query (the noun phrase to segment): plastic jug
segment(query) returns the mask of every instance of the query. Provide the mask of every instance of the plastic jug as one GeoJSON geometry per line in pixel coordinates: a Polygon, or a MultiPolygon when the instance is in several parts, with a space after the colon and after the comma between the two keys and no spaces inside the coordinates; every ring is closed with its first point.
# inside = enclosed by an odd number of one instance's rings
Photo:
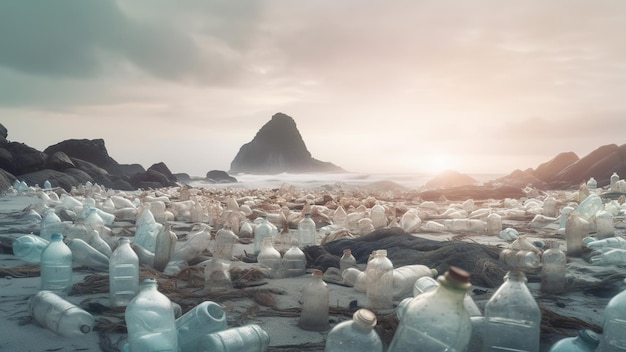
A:
{"type": "Polygon", "coordinates": [[[221,305],[211,301],[204,301],[196,306],[180,317],[175,320],[179,352],[194,352],[198,350],[200,341],[204,335],[223,330],[227,328],[226,315],[221,305]]]}
{"type": "Polygon", "coordinates": [[[72,253],[69,247],[63,241],[62,235],[58,233],[54,233],[51,237],[51,241],[41,254],[41,271],[40,275],[41,281],[41,289],[59,292],[69,290],[72,284],[72,253]]]}
{"type": "Polygon", "coordinates": [[[377,322],[376,315],[372,312],[366,309],[359,309],[353,315],[353,319],[339,323],[327,334],[325,345],[325,352],[363,352],[365,351],[378,352],[383,352],[383,345],[381,340],[374,328],[377,322]]]}
{"type": "Polygon", "coordinates": [[[298,240],[300,248],[306,247],[307,246],[311,246],[316,244],[316,225],[314,221],[311,217],[311,213],[305,213],[305,217],[298,223],[298,240]]]}
{"type": "Polygon", "coordinates": [[[564,338],[558,341],[552,346],[548,352],[591,352],[595,351],[599,343],[599,336],[594,332],[588,329],[584,329],[579,331],[576,337],[572,337],[564,338]]]}
{"type": "Polygon", "coordinates": [[[139,293],[139,261],[138,257],[131,247],[129,238],[120,238],[120,243],[111,256],[109,263],[109,293],[110,301],[112,306],[125,306],[139,293]]]}
{"type": "Polygon", "coordinates": [[[198,352],[265,352],[270,342],[270,336],[261,327],[255,324],[248,325],[232,328],[205,335],[201,338],[199,349],[194,350],[198,352]]]}
{"type": "Polygon", "coordinates": [[[259,217],[257,224],[254,229],[254,250],[255,254],[259,254],[261,250],[263,243],[263,239],[268,238],[272,238],[272,228],[267,220],[267,216],[266,215],[259,217]]]}
{"type": "Polygon", "coordinates": [[[262,249],[261,250],[257,257],[257,260],[259,264],[269,269],[271,277],[275,279],[281,278],[283,274],[282,269],[282,259],[280,253],[273,247],[272,238],[268,237],[263,239],[262,249]]]}
{"type": "Polygon", "coordinates": [[[42,237],[31,234],[27,234],[19,237],[13,241],[12,246],[13,252],[16,256],[25,261],[32,263],[39,263],[41,260],[41,254],[45,248],[49,243],[49,241],[42,238],[42,237]]]}
{"type": "Polygon", "coordinates": [[[59,335],[68,337],[85,335],[91,331],[94,325],[94,319],[92,315],[84,310],[69,302],[50,291],[44,290],[31,297],[28,304],[29,314],[37,323],[59,335]]]}
{"type": "Polygon", "coordinates": [[[77,266],[85,266],[98,271],[106,272],[109,268],[109,258],[83,240],[78,238],[74,239],[66,239],[65,242],[72,252],[72,262],[77,266]]]}
{"type": "Polygon", "coordinates": [[[368,262],[366,270],[366,277],[367,283],[366,294],[368,301],[366,306],[377,309],[387,309],[392,307],[393,303],[393,289],[392,291],[394,277],[393,272],[394,268],[392,263],[387,257],[387,250],[378,250],[374,252],[374,257],[368,262]]]}
{"type": "Polygon", "coordinates": [[[282,261],[284,273],[284,277],[296,277],[304,275],[306,272],[306,263],[307,265],[306,257],[303,251],[295,244],[283,255],[282,261]]]}

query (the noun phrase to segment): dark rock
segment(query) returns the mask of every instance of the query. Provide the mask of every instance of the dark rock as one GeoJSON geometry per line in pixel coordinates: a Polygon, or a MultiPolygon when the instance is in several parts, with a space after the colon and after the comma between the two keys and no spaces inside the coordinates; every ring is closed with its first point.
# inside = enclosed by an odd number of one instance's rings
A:
{"type": "Polygon", "coordinates": [[[425,187],[430,189],[443,188],[447,188],[463,186],[470,185],[478,185],[481,183],[470,176],[451,170],[447,170],[434,177],[434,178],[425,183],[425,187]]]}
{"type": "Polygon", "coordinates": [[[518,199],[525,196],[521,188],[509,186],[484,186],[466,185],[468,186],[463,186],[444,189],[429,190],[419,193],[420,198],[425,201],[437,201],[443,198],[454,201],[471,199],[475,200],[498,199],[513,198],[518,199]]]}
{"type": "Polygon", "coordinates": [[[79,183],[75,178],[66,173],[55,170],[49,169],[42,170],[26,174],[20,175],[19,178],[30,186],[38,185],[42,188],[44,183],[47,179],[51,183],[52,187],[60,187],[69,192],[71,188],[79,183]]]}
{"type": "Polygon", "coordinates": [[[127,176],[131,176],[137,173],[141,173],[146,171],[141,164],[120,164],[120,169],[122,173],[122,175],[127,176]]]}
{"type": "Polygon", "coordinates": [[[518,169],[514,171],[508,175],[486,183],[491,186],[505,186],[510,187],[523,188],[527,186],[531,186],[539,189],[546,190],[547,188],[547,183],[540,179],[535,176],[532,169],[523,171],[518,169]]]}
{"type": "Polygon", "coordinates": [[[0,122],[0,137],[4,138],[5,140],[8,136],[8,131],[6,127],[2,124],[0,122]]]}
{"type": "Polygon", "coordinates": [[[90,162],[76,158],[71,158],[72,162],[76,165],[77,168],[85,172],[93,178],[95,178],[101,175],[108,175],[108,171],[90,162]]]}
{"type": "Polygon", "coordinates": [[[46,162],[47,168],[56,170],[61,171],[70,168],[75,168],[76,166],[72,161],[69,156],[63,152],[56,152],[49,156],[46,162]]]}
{"type": "Polygon", "coordinates": [[[77,186],[79,184],[84,184],[88,182],[95,183],[94,178],[84,171],[81,170],[76,168],[71,168],[63,170],[63,172],[72,177],[79,183],[73,186],[77,186]]]}
{"type": "Polygon", "coordinates": [[[541,164],[535,169],[534,174],[537,178],[546,182],[553,181],[554,177],[560,172],[571,165],[578,161],[579,157],[575,153],[571,152],[564,152],[559,154],[551,160],[541,164]]]}
{"type": "Polygon", "coordinates": [[[614,152],[607,155],[596,162],[591,166],[589,171],[586,176],[595,178],[600,188],[610,184],[610,177],[614,172],[622,176],[626,176],[626,144],[619,146],[614,152]]]}
{"type": "Polygon", "coordinates": [[[167,166],[162,162],[160,162],[149,167],[148,171],[153,170],[158,172],[161,174],[166,176],[168,180],[172,183],[176,183],[176,178],[171,172],[167,166]]]}
{"type": "Polygon", "coordinates": [[[0,169],[0,191],[3,192],[7,190],[12,186],[16,179],[16,177],[10,173],[2,169],[0,169]]]}
{"type": "Polygon", "coordinates": [[[47,159],[47,154],[39,151],[22,143],[10,142],[4,147],[13,155],[13,163],[12,168],[7,168],[6,170],[15,175],[20,175],[37,171],[45,168],[45,163],[47,159]]]}
{"type": "Polygon", "coordinates": [[[220,170],[212,170],[208,172],[207,171],[206,178],[215,182],[216,183],[235,183],[239,181],[234,177],[230,176],[227,172],[220,170]]]}
{"type": "Polygon", "coordinates": [[[274,174],[284,172],[300,173],[305,172],[339,172],[344,171],[334,164],[320,161],[311,157],[311,153],[307,149],[294,120],[289,116],[282,113],[276,113],[257,133],[252,141],[242,146],[231,164],[229,173],[235,173],[242,172],[260,174],[274,174]]]}
{"type": "Polygon", "coordinates": [[[13,156],[7,149],[0,147],[0,168],[2,169],[9,170],[13,170],[14,168],[14,160],[13,156]]]}
{"type": "Polygon", "coordinates": [[[60,151],[65,153],[70,157],[80,159],[91,163],[106,170],[111,174],[120,175],[122,174],[119,164],[114,159],[109,156],[103,139],[95,139],[91,140],[85,139],[69,139],[44,149],[44,152],[48,154],[53,154],[60,151]]]}
{"type": "Polygon", "coordinates": [[[176,181],[181,183],[186,184],[190,183],[192,180],[189,174],[185,173],[177,173],[173,175],[176,179],[176,181]]]}
{"type": "Polygon", "coordinates": [[[600,177],[593,168],[599,161],[613,154],[618,153],[619,147],[614,144],[610,144],[598,148],[567,167],[555,175],[550,184],[567,184],[571,186],[579,185],[586,182],[591,176],[599,180],[600,177]]]}
{"type": "Polygon", "coordinates": [[[130,183],[133,187],[145,189],[150,188],[154,189],[164,187],[175,186],[175,183],[171,182],[167,177],[167,176],[153,169],[148,169],[146,172],[133,175],[130,179],[130,183]]]}

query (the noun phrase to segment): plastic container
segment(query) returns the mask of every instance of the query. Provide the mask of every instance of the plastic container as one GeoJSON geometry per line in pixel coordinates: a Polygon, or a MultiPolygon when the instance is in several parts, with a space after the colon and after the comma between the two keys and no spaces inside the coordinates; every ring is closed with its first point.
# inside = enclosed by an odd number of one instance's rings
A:
{"type": "Polygon", "coordinates": [[[221,305],[211,301],[204,301],[196,306],[180,317],[175,320],[179,352],[193,352],[197,351],[199,347],[199,343],[204,335],[223,330],[227,328],[226,315],[221,305]]]}
{"type": "Polygon", "coordinates": [[[232,260],[234,244],[238,241],[239,237],[231,230],[230,226],[226,225],[217,232],[215,236],[215,246],[213,252],[213,257],[229,261],[232,260]]]}
{"type": "Polygon", "coordinates": [[[548,352],[591,352],[595,351],[599,343],[599,335],[592,331],[587,329],[579,331],[576,337],[572,337],[564,338],[558,341],[552,346],[548,352]]]}
{"type": "Polygon", "coordinates": [[[127,306],[132,299],[139,293],[139,258],[131,248],[129,238],[121,238],[118,246],[111,256],[109,263],[109,291],[110,305],[116,307],[123,306],[127,306]]]}
{"type": "Polygon", "coordinates": [[[565,290],[566,280],[565,276],[567,259],[565,254],[559,247],[559,243],[555,241],[548,242],[549,249],[545,250],[542,256],[541,287],[541,292],[552,293],[560,293],[565,290]]]}
{"type": "Polygon", "coordinates": [[[551,196],[547,196],[544,200],[542,208],[542,214],[549,217],[556,217],[557,215],[557,203],[555,198],[551,196]]]}
{"type": "Polygon", "coordinates": [[[230,272],[231,261],[218,258],[214,258],[205,266],[205,289],[210,290],[228,288],[232,288],[232,280],[230,272]]]}
{"type": "Polygon", "coordinates": [[[41,254],[46,247],[49,243],[49,241],[42,238],[42,237],[31,234],[27,234],[19,237],[13,241],[12,246],[13,252],[16,256],[25,261],[32,263],[39,263],[41,260],[41,254]]]}
{"type": "Polygon", "coordinates": [[[470,286],[469,281],[469,274],[464,270],[451,266],[446,273],[438,278],[439,286],[434,290],[427,292],[416,297],[403,300],[397,310],[399,324],[387,352],[412,351],[418,349],[422,351],[464,351],[469,342],[471,334],[471,322],[468,314],[463,305],[463,300],[470,286]]]}
{"type": "Polygon", "coordinates": [[[72,260],[74,265],[79,266],[85,266],[98,271],[107,272],[109,268],[109,258],[105,255],[81,239],[66,239],[65,242],[72,252],[72,260]]]}
{"type": "Polygon", "coordinates": [[[352,254],[351,249],[345,249],[344,248],[342,257],[340,259],[340,271],[342,272],[347,269],[356,266],[356,260],[354,256],[352,254]]]}
{"type": "Polygon", "coordinates": [[[394,298],[402,298],[413,294],[415,283],[419,278],[426,276],[432,278],[433,275],[437,275],[437,269],[431,269],[424,265],[407,265],[393,269],[393,282],[392,286],[394,298]]]}
{"type": "Polygon", "coordinates": [[[484,312],[485,322],[483,340],[485,351],[502,350],[539,352],[540,344],[540,334],[541,312],[534,298],[526,286],[526,278],[523,272],[514,270],[508,272],[504,278],[504,282],[493,295],[487,303],[484,312]]]}
{"type": "Polygon", "coordinates": [[[171,229],[171,225],[167,223],[163,226],[162,226],[156,237],[153,268],[160,271],[163,271],[167,265],[174,252],[177,240],[178,239],[176,235],[171,229]]]}
{"type": "Polygon", "coordinates": [[[352,286],[359,292],[366,292],[367,284],[366,273],[358,269],[353,267],[354,268],[349,268],[344,270],[341,275],[342,275],[343,280],[347,285],[352,286]]]}
{"type": "Polygon", "coordinates": [[[595,219],[596,227],[596,237],[599,239],[603,239],[608,238],[614,236],[615,232],[614,222],[614,218],[612,214],[604,210],[601,210],[597,212],[595,219]]]}
{"type": "Polygon", "coordinates": [[[519,250],[507,248],[501,251],[499,257],[500,261],[501,261],[513,268],[537,268],[541,264],[541,260],[538,254],[533,251],[525,250],[519,250]]]}
{"type": "Polygon", "coordinates": [[[621,352],[626,351],[626,335],[624,332],[626,328],[626,290],[623,290],[612,298],[610,300],[605,308],[603,315],[603,324],[602,322],[603,333],[600,339],[598,351],[605,352],[621,352]]]}
{"type": "Polygon", "coordinates": [[[45,214],[41,221],[40,226],[40,237],[50,242],[51,236],[54,233],[62,233],[64,225],[58,215],[56,214],[54,209],[48,209],[45,214]]]}
{"type": "Polygon", "coordinates": [[[570,206],[566,206],[562,208],[561,207],[559,220],[560,226],[560,228],[564,229],[568,218],[575,209],[570,206]]]}
{"type": "Polygon", "coordinates": [[[261,327],[255,324],[248,325],[232,328],[205,335],[201,338],[199,349],[194,350],[198,352],[265,352],[270,342],[270,336],[261,327]]]}
{"type": "Polygon", "coordinates": [[[343,206],[339,206],[334,212],[332,218],[333,224],[340,227],[344,227],[347,215],[347,214],[343,206]]]}
{"type": "Polygon", "coordinates": [[[287,222],[285,221],[283,225],[282,229],[274,238],[274,247],[282,254],[286,253],[290,249],[294,243],[297,243],[297,241],[292,234],[290,230],[287,222]]]}
{"type": "Polygon", "coordinates": [[[487,216],[486,223],[487,235],[498,235],[502,230],[502,218],[499,214],[495,213],[492,213],[487,216]]]}
{"type": "Polygon", "coordinates": [[[597,187],[597,182],[594,177],[590,177],[586,183],[587,187],[590,191],[594,191],[597,187]]]}
{"type": "MultiPolygon", "coordinates": [[[[439,282],[431,276],[424,276],[416,280],[414,285],[413,292],[413,296],[416,297],[421,294],[434,290],[439,286],[439,282]]],[[[470,317],[481,316],[482,314],[480,310],[469,293],[467,291],[463,300],[463,305],[465,309],[470,317]]]]}
{"type": "Polygon", "coordinates": [[[298,224],[298,240],[300,248],[303,248],[307,246],[311,246],[316,244],[316,225],[314,221],[311,217],[311,213],[305,213],[304,217],[298,224]]]}
{"type": "Polygon", "coordinates": [[[306,257],[304,253],[298,246],[294,244],[289,250],[287,250],[283,256],[282,260],[284,277],[296,277],[304,275],[306,272],[306,263],[307,265],[306,257]]]}
{"type": "Polygon", "coordinates": [[[622,237],[611,237],[606,239],[598,240],[593,240],[585,244],[587,247],[593,249],[604,249],[617,248],[626,249],[626,240],[622,237]]]}
{"type": "Polygon", "coordinates": [[[145,279],[141,285],[141,290],[137,296],[127,305],[125,312],[125,318],[128,334],[128,343],[130,352],[144,352],[148,351],[177,352],[177,333],[174,314],[171,301],[164,295],[157,290],[157,281],[154,279],[145,279]]]}
{"type": "Polygon", "coordinates": [[[272,238],[272,228],[267,220],[267,216],[264,215],[259,219],[257,224],[254,229],[254,250],[255,254],[259,254],[261,250],[263,242],[263,239],[268,238],[272,238]]]}
{"type": "Polygon", "coordinates": [[[616,248],[600,254],[591,257],[590,260],[592,265],[622,265],[626,264],[626,249],[618,249],[616,248]]]}
{"type": "Polygon", "coordinates": [[[90,332],[94,326],[95,320],[91,314],[60,297],[56,294],[50,291],[44,290],[31,297],[28,304],[29,314],[37,323],[59,335],[67,337],[82,336],[90,332]]]}
{"type": "Polygon", "coordinates": [[[381,339],[373,328],[375,327],[377,322],[376,315],[372,312],[366,309],[359,309],[353,315],[353,319],[339,323],[327,334],[325,345],[325,352],[383,352],[383,345],[381,339]]]}
{"type": "Polygon", "coordinates": [[[370,218],[372,222],[373,227],[376,229],[382,228],[387,226],[387,218],[386,214],[385,209],[382,205],[378,204],[376,204],[371,208],[370,213],[370,218]]]}
{"type": "Polygon", "coordinates": [[[583,238],[587,236],[589,227],[589,222],[583,218],[576,212],[572,212],[568,218],[566,222],[565,229],[565,233],[567,249],[567,256],[572,257],[580,257],[582,254],[582,248],[583,238]]]}
{"type": "Polygon", "coordinates": [[[322,279],[323,274],[321,270],[315,269],[312,274],[312,278],[310,282],[305,285],[302,292],[302,307],[301,314],[298,325],[302,330],[319,331],[325,331],[329,329],[329,290],[326,284],[322,279]]]}
{"type": "Polygon", "coordinates": [[[620,179],[619,175],[615,172],[611,175],[610,180],[610,190],[613,192],[618,192],[620,191],[618,187],[617,188],[617,184],[620,179]]]}
{"type": "Polygon", "coordinates": [[[62,240],[62,234],[56,233],[51,235],[51,241],[41,254],[41,271],[40,275],[41,281],[41,289],[53,291],[58,293],[70,289],[72,284],[72,253],[70,249],[62,240]]]}
{"type": "Polygon", "coordinates": [[[374,252],[374,257],[368,262],[366,270],[366,277],[367,287],[366,291],[367,301],[367,306],[376,309],[385,309],[392,308],[393,302],[393,297],[394,293],[392,289],[394,277],[393,270],[394,270],[392,262],[387,257],[387,250],[378,250],[374,252]]]}
{"type": "Polygon", "coordinates": [[[257,257],[257,262],[264,267],[269,268],[271,277],[275,279],[281,278],[283,276],[282,267],[282,259],[280,253],[273,247],[272,238],[268,237],[263,240],[262,248],[260,252],[257,257]]]}

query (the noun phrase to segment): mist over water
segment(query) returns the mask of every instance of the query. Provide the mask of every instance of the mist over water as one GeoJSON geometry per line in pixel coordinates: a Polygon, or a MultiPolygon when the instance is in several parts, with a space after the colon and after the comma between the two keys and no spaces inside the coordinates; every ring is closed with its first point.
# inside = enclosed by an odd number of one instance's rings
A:
{"type": "MultiPolygon", "coordinates": [[[[402,173],[386,174],[364,173],[309,173],[303,174],[282,173],[273,175],[235,174],[231,176],[236,177],[239,183],[230,183],[218,184],[208,183],[203,179],[196,179],[190,184],[195,187],[230,187],[253,188],[279,188],[284,185],[292,185],[299,188],[312,189],[339,184],[356,187],[364,186],[381,181],[390,181],[410,189],[416,189],[422,187],[427,182],[437,176],[430,174],[410,174],[402,173]]],[[[500,174],[467,174],[480,182],[486,182],[504,176],[500,174]]]]}

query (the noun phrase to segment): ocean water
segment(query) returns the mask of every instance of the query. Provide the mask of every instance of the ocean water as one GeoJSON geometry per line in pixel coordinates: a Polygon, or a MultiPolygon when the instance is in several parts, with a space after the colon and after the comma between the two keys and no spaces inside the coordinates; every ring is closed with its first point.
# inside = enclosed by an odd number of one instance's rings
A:
{"type": "MultiPolygon", "coordinates": [[[[238,181],[237,183],[217,184],[208,183],[202,179],[195,179],[190,185],[197,187],[230,187],[253,188],[279,188],[285,185],[290,185],[301,188],[312,189],[330,185],[340,184],[357,187],[383,181],[390,181],[410,189],[417,189],[436,176],[431,174],[415,174],[389,173],[385,174],[367,173],[307,173],[301,174],[285,173],[270,175],[236,174],[230,176],[235,177],[238,181]]],[[[497,178],[504,175],[490,174],[467,174],[480,182],[486,182],[497,178]]]]}

